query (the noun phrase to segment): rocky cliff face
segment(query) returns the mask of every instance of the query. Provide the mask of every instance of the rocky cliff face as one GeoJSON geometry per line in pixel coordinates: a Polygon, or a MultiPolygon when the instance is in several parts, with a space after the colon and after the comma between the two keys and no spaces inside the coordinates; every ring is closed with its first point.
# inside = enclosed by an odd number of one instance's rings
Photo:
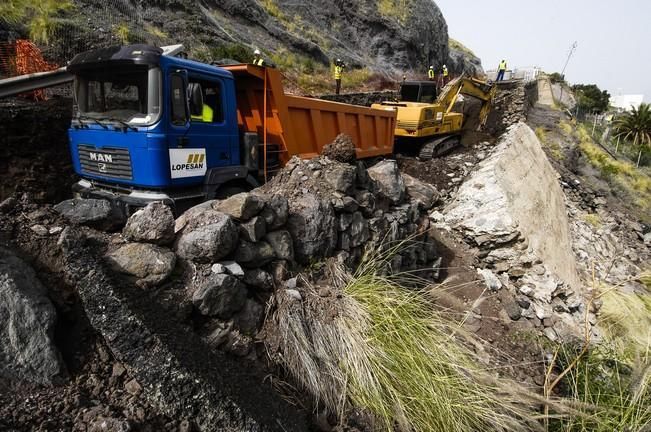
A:
{"type": "Polygon", "coordinates": [[[294,61],[314,61],[324,64],[338,56],[354,66],[366,66],[377,71],[389,71],[410,69],[421,70],[429,63],[441,66],[448,58],[448,43],[447,24],[437,5],[432,0],[317,0],[313,1],[297,0],[153,0],[109,2],[94,0],[74,0],[76,8],[66,13],[64,23],[57,33],[51,54],[64,60],[85,49],[123,42],[148,42],[160,44],[184,43],[196,56],[210,58],[212,49],[220,45],[237,45],[244,54],[258,47],[268,56],[294,56],[294,61]]]}
{"type": "Polygon", "coordinates": [[[481,76],[485,74],[481,63],[481,59],[472,53],[457,49],[451,47],[449,51],[449,59],[448,66],[454,71],[463,72],[472,76],[481,76]]]}
{"type": "Polygon", "coordinates": [[[480,58],[476,56],[474,52],[458,41],[452,38],[449,38],[449,53],[448,66],[453,71],[459,73],[465,73],[472,76],[483,76],[484,72],[480,58]]]}

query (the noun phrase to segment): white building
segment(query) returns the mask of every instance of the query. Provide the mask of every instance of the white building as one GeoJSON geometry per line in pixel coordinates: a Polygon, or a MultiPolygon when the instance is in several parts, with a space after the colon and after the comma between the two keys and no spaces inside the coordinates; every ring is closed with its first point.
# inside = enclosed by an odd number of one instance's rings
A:
{"type": "Polygon", "coordinates": [[[610,101],[610,105],[616,108],[626,111],[630,110],[633,108],[639,108],[644,99],[644,95],[619,95],[617,96],[611,96],[610,101]]]}

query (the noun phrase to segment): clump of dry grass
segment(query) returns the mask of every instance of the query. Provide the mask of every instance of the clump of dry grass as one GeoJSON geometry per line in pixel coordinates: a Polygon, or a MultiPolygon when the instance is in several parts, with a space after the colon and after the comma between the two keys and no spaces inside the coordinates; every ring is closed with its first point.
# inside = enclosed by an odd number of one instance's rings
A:
{"type": "Polygon", "coordinates": [[[493,430],[498,431],[536,430],[540,428],[531,409],[523,400],[527,400],[526,392],[513,382],[497,380],[479,368],[474,354],[462,341],[460,328],[444,314],[432,307],[425,292],[417,288],[404,288],[405,276],[412,287],[415,280],[407,275],[381,276],[387,266],[389,251],[369,256],[356,273],[351,275],[333,263],[328,264],[328,288],[336,293],[325,298],[319,295],[318,288],[303,280],[302,302],[285,293],[277,293],[277,305],[267,324],[273,327],[281,355],[277,358],[291,374],[315,399],[316,403],[341,416],[351,407],[363,408],[374,415],[376,430],[455,431],[493,430]]]}

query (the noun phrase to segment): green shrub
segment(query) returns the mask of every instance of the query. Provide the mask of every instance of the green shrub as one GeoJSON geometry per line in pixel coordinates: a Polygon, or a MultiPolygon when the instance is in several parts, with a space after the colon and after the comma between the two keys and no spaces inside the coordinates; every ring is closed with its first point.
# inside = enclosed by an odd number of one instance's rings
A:
{"type": "Polygon", "coordinates": [[[121,23],[116,27],[114,31],[116,36],[120,41],[122,45],[127,45],[130,41],[130,30],[127,24],[125,23],[121,23]]]}
{"type": "Polygon", "coordinates": [[[242,63],[250,63],[254,57],[251,49],[243,44],[235,43],[215,45],[210,50],[210,55],[213,60],[228,59],[232,59],[242,63]]]}
{"type": "Polygon", "coordinates": [[[411,0],[378,0],[378,10],[382,16],[398,20],[401,24],[406,24],[410,14],[411,0]]]}
{"type": "Polygon", "coordinates": [[[584,125],[579,125],[576,131],[576,135],[579,141],[579,147],[589,163],[600,171],[602,176],[615,188],[622,190],[629,197],[632,204],[641,211],[640,218],[647,221],[651,221],[651,175],[643,169],[637,169],[634,164],[623,160],[618,160],[613,158],[597,144],[593,140],[588,131],[584,125]]]}
{"type": "MultiPolygon", "coordinates": [[[[573,415],[562,416],[550,420],[549,431],[568,432],[611,432],[616,431],[639,432],[648,431],[651,426],[651,364],[647,363],[639,363],[632,367],[621,361],[616,350],[612,349],[608,344],[602,344],[593,348],[585,355],[581,357],[562,382],[566,404],[574,404],[579,411],[573,415]]],[[[574,360],[576,353],[572,348],[561,350],[560,361],[561,366],[569,363],[574,360]]]]}
{"type": "Polygon", "coordinates": [[[33,41],[43,43],[48,43],[50,37],[58,24],[57,15],[62,12],[70,9],[74,6],[71,0],[41,0],[37,1],[27,0],[3,0],[0,4],[0,19],[13,24],[24,23],[29,31],[30,37],[33,41]]]}
{"type": "Polygon", "coordinates": [[[261,0],[261,3],[263,7],[267,12],[270,15],[275,17],[279,19],[280,20],[285,20],[286,18],[276,3],[275,0],[261,0]]]}

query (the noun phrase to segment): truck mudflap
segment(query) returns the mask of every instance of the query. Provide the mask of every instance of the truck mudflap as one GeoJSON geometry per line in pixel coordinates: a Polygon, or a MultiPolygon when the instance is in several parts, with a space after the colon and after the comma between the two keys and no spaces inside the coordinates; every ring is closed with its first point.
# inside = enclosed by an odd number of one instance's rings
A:
{"type": "Polygon", "coordinates": [[[104,199],[110,202],[127,217],[139,209],[152,202],[162,202],[175,210],[175,200],[165,193],[156,191],[133,191],[129,193],[121,193],[97,187],[96,187],[89,181],[83,179],[72,185],[73,196],[77,198],[85,198],[104,199]]]}

